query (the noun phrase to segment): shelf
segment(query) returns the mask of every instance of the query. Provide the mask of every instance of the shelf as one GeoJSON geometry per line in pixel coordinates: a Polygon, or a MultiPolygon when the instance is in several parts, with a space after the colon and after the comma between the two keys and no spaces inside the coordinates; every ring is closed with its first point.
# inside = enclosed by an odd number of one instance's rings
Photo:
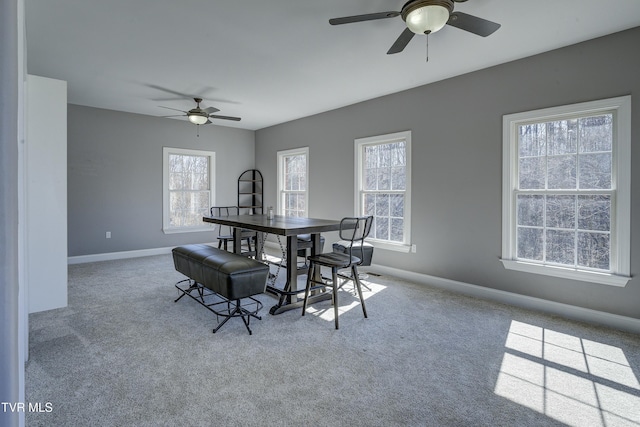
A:
{"type": "Polygon", "coordinates": [[[261,214],[263,210],[263,181],[261,171],[254,169],[250,169],[241,174],[238,180],[238,207],[242,209],[250,209],[252,214],[261,214]]]}

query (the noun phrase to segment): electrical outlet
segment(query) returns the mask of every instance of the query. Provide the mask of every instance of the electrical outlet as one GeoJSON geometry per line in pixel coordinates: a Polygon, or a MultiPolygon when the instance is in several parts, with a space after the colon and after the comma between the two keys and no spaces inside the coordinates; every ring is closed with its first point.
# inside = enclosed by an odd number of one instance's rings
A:
{"type": "Polygon", "coordinates": [[[411,247],[411,251],[412,253],[416,253],[417,250],[416,245],[417,244],[412,244],[411,247]]]}
{"type": "Polygon", "coordinates": [[[108,231],[106,233],[106,238],[109,239],[111,238],[111,233],[112,232],[108,231]]]}

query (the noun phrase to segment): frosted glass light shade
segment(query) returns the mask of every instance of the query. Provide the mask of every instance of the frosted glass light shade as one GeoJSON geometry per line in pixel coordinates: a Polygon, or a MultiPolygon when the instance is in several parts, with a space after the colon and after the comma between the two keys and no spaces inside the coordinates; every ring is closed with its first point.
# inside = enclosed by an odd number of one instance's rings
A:
{"type": "Polygon", "coordinates": [[[208,117],[202,115],[194,114],[190,114],[189,113],[188,118],[190,122],[197,125],[201,125],[206,123],[208,119],[208,117]]]}
{"type": "Polygon", "coordinates": [[[449,18],[449,10],[443,6],[437,5],[430,5],[418,8],[412,11],[407,15],[406,20],[407,27],[413,32],[417,34],[433,33],[441,29],[447,22],[449,18]]]}

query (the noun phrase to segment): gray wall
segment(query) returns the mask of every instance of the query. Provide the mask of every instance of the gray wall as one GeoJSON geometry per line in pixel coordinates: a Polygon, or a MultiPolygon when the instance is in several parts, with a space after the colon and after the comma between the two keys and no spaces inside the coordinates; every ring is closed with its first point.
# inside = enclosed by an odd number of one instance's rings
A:
{"type": "Polygon", "coordinates": [[[631,30],[391,95],[261,130],[256,132],[256,166],[265,176],[265,205],[274,204],[276,197],[276,151],[303,146],[310,146],[310,217],[338,218],[353,214],[354,174],[354,139],[406,130],[412,130],[412,243],[417,244],[417,252],[407,254],[376,249],[373,262],[387,266],[636,318],[640,318],[640,279],[634,277],[624,289],[506,270],[500,262],[501,242],[502,116],[509,113],[632,94],[632,199],[631,274],[637,277],[640,267],[640,151],[637,143],[640,127],[640,27],[631,30]]]}
{"type": "Polygon", "coordinates": [[[188,243],[210,242],[215,240],[212,232],[164,234],[162,230],[162,166],[164,146],[216,151],[216,203],[220,205],[236,205],[237,178],[243,171],[254,167],[254,131],[212,125],[200,126],[200,137],[196,136],[196,127],[188,122],[79,106],[68,105],[68,256],[74,256],[167,247],[188,243]],[[112,239],[105,239],[105,231],[111,231],[112,239]]]}

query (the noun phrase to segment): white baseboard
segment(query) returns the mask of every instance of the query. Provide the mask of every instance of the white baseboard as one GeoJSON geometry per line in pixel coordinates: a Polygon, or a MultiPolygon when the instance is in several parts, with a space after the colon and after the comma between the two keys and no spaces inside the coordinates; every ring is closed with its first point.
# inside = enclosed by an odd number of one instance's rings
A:
{"type": "MultiPolygon", "coordinates": [[[[105,253],[68,257],[68,265],[112,260],[132,258],[157,255],[170,254],[175,245],[170,247],[158,248],[117,252],[105,253]]],[[[217,246],[217,243],[210,242],[205,244],[213,245],[217,246]]]]}
{"type": "MultiPolygon", "coordinates": [[[[537,298],[452,280],[375,264],[366,270],[368,271],[390,275],[406,280],[471,296],[529,309],[545,312],[576,320],[602,325],[629,332],[640,334],[640,319],[632,318],[537,298]]],[[[174,246],[169,247],[107,253],[68,257],[68,264],[75,264],[140,257],[166,254],[170,254],[174,246]]],[[[271,248],[280,248],[276,243],[267,241],[264,245],[271,248]]]]}
{"type": "Polygon", "coordinates": [[[632,318],[547,300],[466,283],[380,265],[373,264],[368,270],[374,272],[393,276],[410,281],[471,296],[529,309],[557,315],[567,318],[605,326],[624,331],[640,334],[640,319],[632,318]]]}
{"type": "Polygon", "coordinates": [[[157,255],[165,254],[169,254],[174,247],[168,247],[166,248],[158,248],[139,250],[106,253],[86,255],[68,257],[68,265],[102,261],[132,258],[157,255]]]}

